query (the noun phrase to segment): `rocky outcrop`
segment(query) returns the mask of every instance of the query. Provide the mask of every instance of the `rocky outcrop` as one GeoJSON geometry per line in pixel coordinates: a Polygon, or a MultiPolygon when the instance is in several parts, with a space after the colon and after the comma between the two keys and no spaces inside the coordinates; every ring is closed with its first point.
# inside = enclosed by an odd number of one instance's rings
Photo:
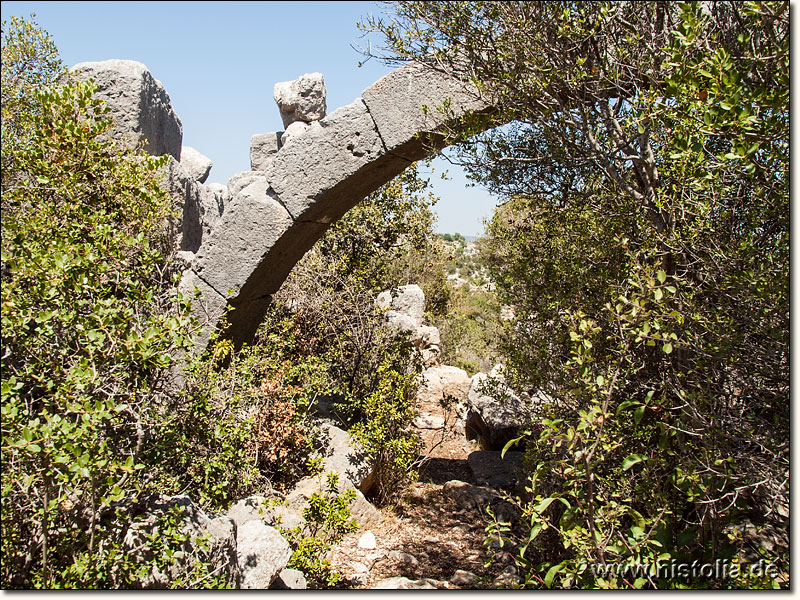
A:
{"type": "Polygon", "coordinates": [[[192,147],[186,146],[182,146],[180,156],[180,165],[184,168],[191,178],[199,183],[204,183],[208,176],[213,165],[211,159],[205,156],[192,147]]]}
{"type": "Polygon", "coordinates": [[[182,124],[171,105],[169,97],[161,82],[155,79],[144,64],[136,61],[114,59],[100,62],[86,62],[75,65],[71,71],[81,78],[94,80],[98,88],[96,96],[104,100],[109,108],[114,121],[113,138],[124,145],[134,148],[142,144],[147,152],[154,156],[167,154],[179,161],[181,156],[182,124]]]}
{"type": "Polygon", "coordinates": [[[275,528],[269,526],[258,520],[249,520],[237,529],[237,549],[238,561],[241,571],[241,589],[268,589],[273,582],[288,563],[292,555],[292,551],[288,543],[275,528]]]}

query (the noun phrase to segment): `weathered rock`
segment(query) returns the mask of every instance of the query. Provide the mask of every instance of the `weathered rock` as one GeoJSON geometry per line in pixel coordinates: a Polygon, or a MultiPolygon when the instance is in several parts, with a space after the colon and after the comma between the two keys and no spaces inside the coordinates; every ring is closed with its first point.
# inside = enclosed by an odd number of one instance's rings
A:
{"type": "Polygon", "coordinates": [[[203,217],[204,209],[201,203],[200,192],[200,186],[191,177],[179,162],[170,156],[163,170],[163,177],[161,183],[162,188],[166,190],[172,200],[173,206],[177,208],[181,216],[172,233],[173,238],[177,240],[178,248],[183,251],[197,252],[202,242],[204,233],[203,224],[203,217]]]}
{"type": "Polygon", "coordinates": [[[423,325],[418,328],[412,338],[417,346],[423,348],[440,345],[440,333],[438,328],[431,326],[427,326],[423,325]]]}
{"type": "Polygon", "coordinates": [[[237,196],[239,192],[254,182],[259,181],[266,183],[266,178],[263,172],[255,171],[249,171],[247,172],[241,172],[234,175],[227,181],[227,186],[229,193],[231,199],[237,196]]]}
{"type": "Polygon", "coordinates": [[[238,299],[248,278],[263,260],[271,245],[270,240],[273,244],[292,226],[292,220],[286,210],[269,191],[263,178],[257,178],[235,194],[219,222],[198,252],[194,265],[197,275],[224,297],[238,299]]]}
{"type": "Polygon", "coordinates": [[[459,569],[454,572],[453,576],[449,580],[451,584],[460,586],[464,587],[472,585],[477,578],[476,574],[469,571],[459,569]]]}
{"type": "Polygon", "coordinates": [[[351,513],[353,517],[360,527],[374,527],[379,525],[383,520],[383,515],[375,506],[366,499],[362,492],[356,489],[356,497],[350,507],[351,513]]]}
{"type": "Polygon", "coordinates": [[[518,480],[517,470],[522,466],[522,452],[510,451],[506,452],[504,457],[501,457],[502,451],[476,451],[470,453],[468,457],[468,464],[476,482],[480,485],[484,485],[494,488],[513,488],[518,480]]]}
{"type": "Polygon", "coordinates": [[[275,528],[269,526],[258,520],[250,520],[237,529],[237,546],[238,560],[242,575],[241,588],[246,589],[268,589],[278,574],[286,565],[291,558],[292,552],[288,543],[275,528]]]}
{"type": "Polygon", "coordinates": [[[169,97],[162,84],[153,77],[145,65],[136,61],[115,59],[99,62],[86,62],[75,65],[71,70],[82,79],[92,78],[98,86],[95,96],[105,101],[115,122],[111,137],[132,148],[144,143],[144,149],[153,156],[168,154],[179,161],[181,154],[182,128],[180,120],[172,108],[169,97]]]}
{"type": "Polygon", "coordinates": [[[281,199],[293,217],[330,223],[337,219],[366,195],[381,185],[382,164],[376,162],[385,152],[370,115],[361,99],[338,109],[281,149],[267,167],[266,173],[269,183],[281,199]],[[347,180],[347,186],[340,185],[347,180]]]}
{"type": "Polygon", "coordinates": [[[285,146],[289,141],[303,134],[307,131],[312,128],[312,125],[304,121],[295,121],[286,127],[286,129],[282,134],[280,140],[281,147],[285,146]]]}
{"type": "Polygon", "coordinates": [[[350,482],[352,486],[364,493],[368,492],[373,483],[374,471],[373,459],[360,450],[353,447],[349,434],[329,421],[319,420],[320,434],[319,440],[323,447],[325,455],[323,459],[323,472],[333,471],[339,474],[341,480],[350,482]]]}
{"type": "Polygon", "coordinates": [[[466,417],[466,432],[468,439],[477,439],[484,450],[502,450],[507,442],[518,436],[520,428],[528,422],[533,414],[531,405],[512,392],[504,382],[502,376],[498,374],[492,378],[483,373],[478,373],[472,379],[468,395],[468,409],[466,417]]]}
{"type": "Polygon", "coordinates": [[[213,165],[212,160],[191,147],[187,146],[182,146],[180,156],[180,164],[187,172],[192,179],[200,183],[204,183],[208,176],[213,165]]]}
{"type": "Polygon", "coordinates": [[[241,573],[237,558],[236,526],[232,520],[226,517],[209,518],[188,496],[169,496],[154,494],[136,506],[135,511],[139,515],[128,528],[123,544],[130,560],[135,563],[155,562],[156,557],[147,548],[147,537],[163,527],[167,519],[173,519],[179,531],[187,539],[176,549],[185,553],[164,567],[154,565],[150,573],[138,583],[145,588],[166,588],[175,580],[189,576],[198,560],[209,564],[209,570],[229,584],[238,588],[241,573]],[[209,543],[206,550],[196,540],[208,536],[209,543]],[[175,517],[176,512],[181,516],[175,517]]]}
{"type": "MultiPolygon", "coordinates": [[[[440,129],[444,124],[454,122],[467,111],[485,111],[489,104],[481,98],[476,89],[455,79],[417,63],[410,63],[391,72],[362,92],[362,97],[374,119],[384,143],[389,151],[412,161],[421,159],[430,154],[430,146],[423,137],[416,136],[421,132],[430,132],[440,129]],[[449,102],[449,109],[444,112],[437,110],[449,102]]],[[[433,141],[435,146],[441,146],[443,141],[440,137],[433,141]]]]}
{"type": "Polygon", "coordinates": [[[326,116],[326,91],[323,75],[319,73],[303,74],[297,80],[276,83],[274,87],[274,99],[278,105],[284,126],[288,128],[291,123],[298,121],[303,121],[307,122],[319,120],[326,116]]]}
{"type": "Polygon", "coordinates": [[[512,565],[510,565],[504,569],[498,577],[496,577],[493,583],[496,588],[503,588],[507,589],[516,587],[521,583],[521,579],[517,573],[516,568],[512,565]]]}
{"type": "Polygon", "coordinates": [[[411,580],[405,577],[390,577],[377,582],[369,589],[397,589],[401,590],[410,589],[438,589],[437,581],[432,579],[411,580]]]}
{"type": "Polygon", "coordinates": [[[202,210],[203,234],[205,240],[210,233],[219,221],[224,212],[225,206],[230,202],[230,195],[227,186],[217,183],[213,183],[206,185],[200,185],[200,202],[202,210]]]}
{"type": "Polygon", "coordinates": [[[270,132],[272,133],[256,134],[251,137],[250,152],[250,162],[252,171],[264,171],[273,157],[280,149],[282,144],[281,140],[284,132],[270,132]]]}
{"type": "Polygon", "coordinates": [[[376,306],[382,310],[390,310],[407,316],[414,320],[417,326],[422,326],[425,309],[425,298],[424,293],[418,285],[414,284],[410,284],[382,292],[376,297],[376,306]]]}
{"type": "Polygon", "coordinates": [[[308,588],[307,581],[304,575],[301,571],[294,569],[284,568],[278,575],[270,587],[270,589],[279,590],[293,590],[295,589],[304,590],[308,588]]]}
{"type": "MultiPolygon", "coordinates": [[[[446,399],[453,401],[462,406],[466,403],[471,383],[471,379],[463,369],[448,365],[441,365],[428,368],[421,374],[422,383],[417,393],[418,400],[425,403],[440,404],[446,399]]],[[[459,409],[459,416],[466,411],[459,409]]]]}
{"type": "Polygon", "coordinates": [[[389,328],[396,331],[408,333],[410,338],[414,333],[415,334],[419,326],[416,320],[409,316],[393,310],[390,310],[384,314],[386,324],[389,328]]]}

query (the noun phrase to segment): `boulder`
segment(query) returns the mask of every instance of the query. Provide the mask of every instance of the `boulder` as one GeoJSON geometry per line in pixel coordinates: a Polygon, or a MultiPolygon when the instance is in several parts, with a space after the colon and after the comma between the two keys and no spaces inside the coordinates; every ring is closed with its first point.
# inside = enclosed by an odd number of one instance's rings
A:
{"type": "Polygon", "coordinates": [[[294,589],[304,590],[308,588],[307,581],[304,575],[301,571],[294,569],[284,568],[278,575],[271,585],[270,589],[277,590],[296,590],[294,589]]]}
{"type": "Polygon", "coordinates": [[[477,578],[477,575],[475,573],[465,570],[457,569],[452,576],[449,581],[451,584],[463,587],[467,587],[473,584],[477,578]]]}
{"type": "Polygon", "coordinates": [[[213,165],[211,159],[205,156],[192,147],[182,145],[180,157],[180,164],[187,172],[192,179],[200,183],[204,183],[208,176],[213,165]]]}
{"type": "Polygon", "coordinates": [[[250,520],[237,529],[238,561],[242,576],[241,589],[268,589],[278,575],[286,566],[292,555],[292,551],[288,543],[275,528],[269,526],[259,520],[250,520]]]}
{"type": "Polygon", "coordinates": [[[274,527],[280,526],[288,528],[292,528],[301,524],[301,518],[297,511],[293,510],[276,499],[263,496],[255,495],[240,500],[231,506],[226,514],[230,518],[240,527],[246,523],[256,520],[274,527]]]}
{"type": "Polygon", "coordinates": [[[441,365],[428,368],[421,374],[422,383],[417,393],[417,398],[421,401],[434,404],[440,404],[446,399],[451,399],[461,406],[466,403],[471,383],[471,379],[463,369],[448,365],[441,365]]]}
{"type": "Polygon", "coordinates": [[[169,97],[161,82],[155,79],[144,64],[136,61],[115,59],[99,62],[86,62],[75,65],[71,70],[82,79],[93,79],[99,88],[95,96],[105,101],[115,122],[111,136],[126,146],[133,148],[143,144],[146,151],[153,156],[170,155],[176,160],[181,158],[182,124],[171,105],[169,97]]]}
{"type": "Polygon", "coordinates": [[[251,137],[250,150],[251,171],[264,171],[274,155],[281,149],[283,132],[270,132],[272,133],[256,134],[251,137]]]}
{"type": "Polygon", "coordinates": [[[288,127],[292,123],[298,121],[309,122],[319,120],[326,116],[326,90],[323,76],[319,73],[303,74],[297,80],[276,83],[274,87],[274,99],[279,108],[284,127],[288,127]]]}
{"type": "Polygon", "coordinates": [[[472,378],[467,400],[466,433],[468,439],[476,439],[483,450],[502,450],[507,442],[518,436],[520,429],[530,421],[533,413],[531,406],[510,390],[496,368],[493,377],[483,373],[478,373],[472,378]]]}
{"type": "MultiPolygon", "coordinates": [[[[136,564],[153,563],[151,572],[137,583],[144,588],[168,588],[173,581],[190,577],[198,561],[207,563],[209,571],[230,585],[239,587],[241,572],[237,557],[237,542],[236,525],[229,517],[210,518],[186,495],[170,497],[160,494],[153,494],[136,505],[131,512],[139,516],[134,517],[124,537],[123,546],[130,560],[136,564]],[[184,540],[176,550],[184,552],[167,565],[154,564],[162,558],[160,550],[157,557],[148,548],[148,536],[166,528],[176,528],[184,540]],[[202,538],[208,538],[208,544],[204,546],[197,541],[202,538]]],[[[186,586],[193,585],[190,580],[186,586]]]]}
{"type": "Polygon", "coordinates": [[[200,203],[202,208],[203,214],[202,218],[204,230],[204,238],[210,233],[219,221],[224,213],[225,207],[230,201],[231,197],[227,186],[219,183],[213,183],[200,186],[200,203]]]}
{"type": "Polygon", "coordinates": [[[421,326],[424,317],[425,307],[425,298],[424,293],[418,285],[411,284],[388,290],[380,293],[376,299],[376,306],[380,309],[386,311],[393,311],[409,317],[415,321],[417,326],[421,326]]]}
{"type": "Polygon", "coordinates": [[[239,192],[254,182],[259,181],[266,182],[265,176],[262,172],[256,171],[248,171],[235,174],[227,181],[227,188],[231,199],[237,196],[239,192]]]}

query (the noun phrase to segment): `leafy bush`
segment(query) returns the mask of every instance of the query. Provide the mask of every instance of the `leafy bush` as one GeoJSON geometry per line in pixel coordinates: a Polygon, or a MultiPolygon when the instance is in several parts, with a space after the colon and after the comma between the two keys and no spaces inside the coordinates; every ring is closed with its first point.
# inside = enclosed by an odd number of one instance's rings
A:
{"type": "MultiPolygon", "coordinates": [[[[135,491],[141,482],[142,458],[153,404],[166,393],[172,356],[187,346],[190,326],[179,300],[168,292],[171,275],[164,258],[170,249],[166,226],[171,213],[169,200],[158,184],[163,160],[111,147],[103,137],[109,130],[108,109],[92,97],[93,84],[67,81],[61,88],[20,91],[29,101],[15,103],[16,111],[4,114],[4,134],[24,136],[4,148],[2,211],[2,318],[3,344],[2,409],[2,463],[3,583],[13,587],[37,587],[102,585],[108,570],[100,566],[114,551],[98,551],[110,543],[99,521],[99,514],[135,491]]],[[[30,28],[7,31],[4,23],[3,82],[8,80],[7,43],[24,44],[26,35],[48,49],[51,42],[30,28]]],[[[52,70],[49,53],[40,69],[52,70]]]]}
{"type": "Polygon", "coordinates": [[[338,492],[338,475],[330,471],[326,477],[326,484],[320,492],[315,492],[309,497],[308,505],[303,512],[303,523],[295,528],[279,528],[294,550],[287,567],[302,571],[314,586],[327,587],[334,587],[342,581],[341,574],[332,571],[329,560],[326,556],[333,546],[346,535],[357,530],[357,525],[351,514],[350,507],[357,493],[351,487],[342,492],[338,492]]]}

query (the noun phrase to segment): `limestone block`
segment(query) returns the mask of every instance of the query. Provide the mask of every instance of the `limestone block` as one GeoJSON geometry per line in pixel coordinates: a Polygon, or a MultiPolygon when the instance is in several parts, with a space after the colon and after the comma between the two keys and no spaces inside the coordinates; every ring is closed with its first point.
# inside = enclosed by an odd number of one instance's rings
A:
{"type": "Polygon", "coordinates": [[[180,163],[190,176],[196,181],[200,183],[204,183],[208,176],[213,165],[211,159],[205,156],[195,149],[188,146],[181,146],[180,163]]]}
{"type": "Polygon", "coordinates": [[[506,443],[517,436],[521,427],[528,423],[532,415],[531,405],[514,393],[505,383],[497,369],[493,369],[493,375],[488,376],[484,373],[478,373],[473,377],[468,395],[466,422],[467,439],[477,439],[484,450],[502,450],[506,443]]]}
{"type": "Polygon", "coordinates": [[[200,203],[202,211],[202,217],[204,236],[204,240],[208,236],[223,215],[225,206],[230,200],[230,194],[226,185],[216,183],[205,185],[200,184],[200,203]]]}
{"type": "Polygon", "coordinates": [[[224,213],[221,220],[198,252],[194,265],[196,273],[209,285],[225,298],[236,300],[249,300],[255,297],[240,297],[242,288],[263,260],[270,249],[292,224],[292,219],[280,203],[268,192],[266,182],[257,179],[236,194],[224,213]]]}
{"type": "Polygon", "coordinates": [[[95,96],[105,100],[115,122],[112,136],[131,148],[146,141],[144,148],[150,155],[157,156],[168,154],[180,161],[181,154],[182,124],[171,105],[169,97],[161,82],[155,79],[144,64],[136,61],[115,59],[99,62],[86,62],[75,65],[71,70],[83,79],[92,78],[99,88],[95,96]]]}
{"type": "Polygon", "coordinates": [[[329,223],[337,219],[356,203],[387,180],[381,166],[371,164],[385,153],[367,108],[360,99],[341,108],[316,124],[279,151],[267,167],[266,174],[268,182],[294,218],[329,223]]]}
{"type": "Polygon", "coordinates": [[[303,74],[297,80],[276,83],[274,87],[274,98],[279,108],[284,126],[288,128],[291,123],[298,121],[310,122],[321,119],[326,116],[326,90],[323,76],[319,73],[303,74]]]}
{"type": "Polygon", "coordinates": [[[239,527],[236,535],[237,543],[238,560],[242,575],[241,589],[268,589],[272,583],[287,564],[291,557],[292,552],[288,543],[275,528],[269,526],[258,520],[251,520],[239,527]]]}
{"type": "Polygon", "coordinates": [[[392,310],[407,316],[414,320],[417,325],[421,325],[424,317],[425,305],[425,298],[424,293],[418,285],[414,284],[410,284],[382,292],[376,297],[376,307],[382,310],[392,310]]]}
{"type": "Polygon", "coordinates": [[[281,137],[284,132],[270,132],[272,133],[256,134],[251,137],[250,152],[250,162],[252,171],[264,171],[274,155],[281,147],[281,137]]]}
{"type": "Polygon", "coordinates": [[[234,175],[227,181],[227,187],[231,198],[237,196],[240,191],[255,181],[266,181],[264,173],[257,171],[250,171],[246,172],[241,172],[234,175]]]}
{"type": "Polygon", "coordinates": [[[172,233],[176,240],[177,247],[183,251],[197,252],[202,242],[203,236],[203,209],[201,202],[199,186],[179,162],[170,156],[163,170],[162,188],[169,194],[173,204],[179,211],[180,217],[172,233]]]}
{"type": "Polygon", "coordinates": [[[477,90],[470,90],[458,80],[417,63],[410,63],[391,72],[363,91],[362,97],[374,119],[387,150],[411,160],[419,160],[427,155],[424,141],[415,137],[418,132],[436,131],[446,123],[453,121],[469,110],[481,111],[488,109],[488,104],[479,97],[477,90]],[[438,109],[449,101],[449,112],[442,113],[438,109]]]}

